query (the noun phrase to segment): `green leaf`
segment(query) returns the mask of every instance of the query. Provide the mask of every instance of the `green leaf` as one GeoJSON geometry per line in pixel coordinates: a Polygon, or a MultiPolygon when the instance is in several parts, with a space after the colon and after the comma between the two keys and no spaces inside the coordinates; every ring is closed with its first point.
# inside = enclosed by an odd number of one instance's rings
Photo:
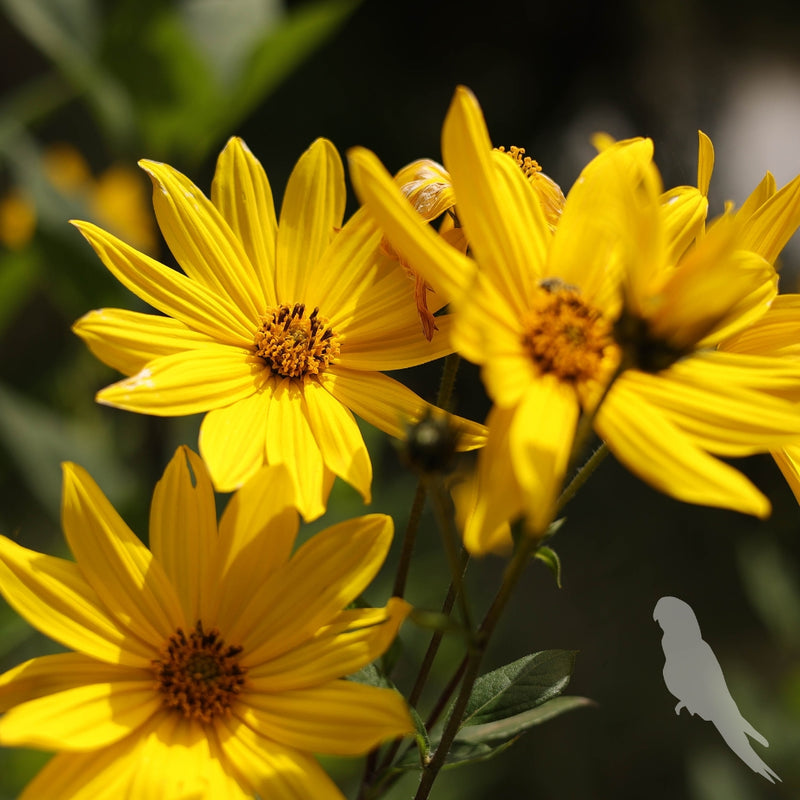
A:
{"type": "Polygon", "coordinates": [[[516,715],[484,724],[466,726],[460,729],[456,736],[457,741],[470,744],[504,742],[510,739],[515,739],[530,728],[573,709],[588,706],[595,705],[594,701],[584,697],[576,696],[560,696],[547,701],[541,705],[516,715]]]}
{"type": "Polygon", "coordinates": [[[70,83],[87,96],[96,114],[108,133],[118,141],[126,141],[135,128],[133,110],[126,89],[107,72],[96,56],[100,14],[96,3],[91,0],[1,0],[7,15],[17,26],[57,67],[70,83]]]}
{"type": "Polygon", "coordinates": [[[198,138],[210,125],[217,125],[221,108],[224,103],[221,88],[210,67],[184,25],[176,8],[169,8],[150,20],[145,36],[142,57],[146,58],[160,77],[158,84],[138,88],[139,116],[147,152],[157,154],[161,158],[170,158],[173,154],[195,146],[198,138]]]}
{"type": "Polygon", "coordinates": [[[415,727],[415,741],[417,746],[418,760],[417,766],[421,768],[425,764],[429,763],[433,752],[429,735],[424,722],[417,712],[415,708],[409,707],[410,714],[415,727]]]}
{"type": "MultiPolygon", "coordinates": [[[[445,766],[450,767],[487,760],[503,752],[513,744],[529,729],[559,715],[578,708],[594,706],[595,702],[588,698],[577,696],[562,696],[553,698],[537,707],[516,715],[493,722],[463,727],[457,734],[445,761],[445,766]]],[[[421,767],[414,754],[412,750],[401,759],[395,768],[401,771],[412,771],[421,767]]],[[[428,760],[438,745],[438,738],[428,743],[428,760]]]]}
{"type": "Polygon", "coordinates": [[[237,83],[224,93],[213,127],[192,131],[193,136],[191,156],[198,160],[220,139],[238,126],[286,77],[340,27],[359,4],[360,0],[317,0],[292,11],[273,29],[268,29],[263,37],[255,44],[249,58],[245,60],[237,83]]]}
{"type": "Polygon", "coordinates": [[[392,681],[388,677],[383,670],[379,668],[376,661],[362,668],[348,677],[348,680],[374,687],[383,688],[396,688],[392,681]]]}
{"type": "Polygon", "coordinates": [[[462,726],[479,725],[504,719],[532,709],[561,694],[568,684],[574,667],[576,651],[548,650],[529,655],[480,677],[475,683],[465,714],[462,726]]]}
{"type": "Polygon", "coordinates": [[[534,554],[534,557],[542,562],[548,567],[555,577],[558,589],[562,588],[561,577],[562,571],[560,558],[554,550],[547,546],[540,546],[534,554]]]}

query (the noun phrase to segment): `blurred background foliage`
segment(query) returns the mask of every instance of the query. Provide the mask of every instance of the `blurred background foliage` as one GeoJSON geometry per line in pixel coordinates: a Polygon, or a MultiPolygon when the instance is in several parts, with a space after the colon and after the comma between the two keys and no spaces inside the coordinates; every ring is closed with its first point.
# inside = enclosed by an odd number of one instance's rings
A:
{"type": "MultiPolygon", "coordinates": [[[[93,358],[68,328],[80,315],[100,306],[144,307],[111,277],[67,220],[91,219],[171,264],[149,208],[149,184],[134,164],[142,157],[170,162],[208,190],[216,154],[231,134],[243,135],[266,168],[278,199],[294,161],[316,136],[329,136],[342,152],[358,143],[374,149],[392,171],[419,156],[439,157],[439,130],[455,84],[466,83],[478,94],[496,144],[524,146],[566,190],[592,152],[588,139],[595,130],[653,137],[666,185],[695,182],[696,129],[710,134],[718,152],[710,199],[717,213],[727,198],[740,203],[768,168],[781,185],[800,171],[800,55],[800,6],[788,0],[676,0],[494,4],[375,0],[182,0],[0,0],[0,531],[36,549],[65,554],[59,523],[60,461],[73,460],[87,467],[135,530],[145,538],[150,494],[177,443],[195,445],[199,418],[152,419],[95,405],[92,394],[117,376],[93,358]]],[[[536,563],[513,600],[486,669],[547,647],[580,650],[570,691],[599,703],[537,728],[492,762],[445,772],[433,794],[438,798],[669,798],[750,800],[800,797],[800,510],[768,456],[747,461],[743,467],[774,502],[773,517],[763,523],[730,513],[679,505],[651,491],[609,460],[569,508],[567,523],[553,542],[564,564],[563,589],[536,563]],[[764,758],[785,781],[772,787],[737,760],[708,723],[673,712],[675,701],[663,686],[660,630],[651,617],[656,600],[669,593],[691,603],[744,714],[772,743],[764,758]]],[[[364,425],[376,468],[373,510],[393,514],[399,531],[405,526],[414,486],[392,444],[364,425]]],[[[415,605],[437,608],[447,580],[432,520],[425,516],[409,594],[415,605]]],[[[0,669],[56,649],[0,604],[0,669]]],[[[47,756],[0,749],[0,800],[14,797],[47,756]]],[[[475,370],[465,364],[458,381],[459,412],[482,420],[488,406],[475,370]]],[[[503,565],[499,558],[473,564],[468,582],[478,604],[490,597],[503,565]]],[[[337,483],[328,515],[305,532],[364,511],[354,492],[337,483]]],[[[437,365],[397,375],[430,400],[436,395],[437,365]]],[[[800,252],[792,242],[783,256],[782,290],[796,292],[800,252]]],[[[324,760],[348,791],[358,778],[358,762],[324,760]]],[[[388,564],[369,597],[379,604],[390,591],[392,564],[388,564]]],[[[434,677],[448,678],[458,648],[445,646],[434,677]]],[[[412,655],[425,645],[425,635],[407,625],[403,638],[412,655]]],[[[408,797],[415,782],[409,777],[391,796],[408,797]]]]}

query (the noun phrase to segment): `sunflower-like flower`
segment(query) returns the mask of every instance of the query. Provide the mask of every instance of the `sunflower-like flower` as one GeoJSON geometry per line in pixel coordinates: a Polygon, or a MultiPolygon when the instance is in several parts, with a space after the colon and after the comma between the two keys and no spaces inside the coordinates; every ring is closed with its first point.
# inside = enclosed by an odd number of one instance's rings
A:
{"type": "Polygon", "coordinates": [[[460,216],[474,259],[447,249],[415,216],[373,154],[360,148],[351,152],[351,171],[358,194],[378,219],[392,245],[438,290],[452,298],[456,318],[453,339],[457,351],[482,367],[482,378],[494,403],[488,419],[490,438],[479,457],[475,504],[464,531],[465,545],[479,554],[508,544],[503,522],[524,512],[531,532],[539,536],[550,521],[571,455],[578,421],[592,422],[613,453],[631,470],[657,488],[680,499],[765,515],[770,503],[742,474],[709,454],[742,455],[799,440],[800,420],[789,402],[758,391],[771,376],[787,368],[776,360],[758,365],[742,356],[714,353],[715,344],[764,313],[775,293],[775,271],[759,254],[739,248],[735,222],[723,219],[677,262],[665,215],[660,178],[652,162],[652,143],[646,139],[610,144],[586,167],[571,190],[554,233],[523,170],[504,154],[493,151],[479,105],[469,90],[459,88],[442,129],[444,162],[452,178],[460,216]]]}
{"type": "MultiPolygon", "coordinates": [[[[75,223],[110,271],[133,292],[167,316],[112,309],[90,312],[73,326],[98,358],[129,377],[98,392],[98,402],[133,411],[166,416],[208,412],[201,425],[199,447],[218,491],[237,489],[264,464],[284,463],[293,479],[298,507],[307,520],[322,514],[335,475],[353,485],[369,503],[372,472],[370,459],[352,412],[397,438],[431,408],[420,397],[380,371],[415,366],[451,352],[449,318],[436,318],[441,334],[431,343],[421,334],[414,304],[407,299],[405,271],[380,250],[381,231],[362,210],[342,228],[346,189],[341,161],[332,143],[320,138],[304,153],[290,176],[278,222],[266,173],[241,140],[233,138],[219,157],[209,201],[189,179],[163,163],[140,162],[153,180],[155,213],[167,243],[185,275],[156,261],[88,222],[75,223]]],[[[478,447],[486,437],[482,426],[459,419],[462,449],[478,447]]]]}
{"type": "Polygon", "coordinates": [[[0,536],[0,590],[10,605],[39,630],[74,651],[32,659],[0,676],[0,744],[58,751],[25,790],[22,800],[145,797],[175,800],[211,798],[343,799],[311,753],[358,754],[412,730],[410,715],[399,693],[340,679],[375,659],[388,648],[410,606],[395,597],[383,608],[344,609],[368,586],[385,558],[392,536],[392,521],[384,515],[370,515],[329,527],[292,553],[299,517],[290,505],[291,483],[283,466],[265,467],[232,498],[217,524],[213,488],[203,462],[191,450],[179,448],[156,487],[150,517],[150,551],[130,530],[88,474],[75,464],[65,464],[62,521],[75,562],[37,553],[0,536]]]}

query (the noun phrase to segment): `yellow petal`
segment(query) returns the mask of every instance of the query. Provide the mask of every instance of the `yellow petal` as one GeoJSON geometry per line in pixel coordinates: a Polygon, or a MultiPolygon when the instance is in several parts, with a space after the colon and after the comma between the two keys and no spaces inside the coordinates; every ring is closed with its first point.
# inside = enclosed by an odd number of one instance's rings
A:
{"type": "Polygon", "coordinates": [[[794,294],[780,295],[775,297],[768,310],[753,323],[719,344],[721,350],[750,355],[778,356],[789,365],[790,361],[800,356],[800,338],[797,333],[800,328],[800,295],[794,294]]]}
{"type": "Polygon", "coordinates": [[[660,225],[660,180],[652,163],[652,141],[644,139],[611,145],[588,163],[568,194],[564,210],[553,239],[543,277],[557,278],[579,288],[586,301],[613,317],[616,313],[620,282],[625,276],[635,284],[649,278],[651,270],[658,266],[657,257],[663,245],[663,231],[660,225]]]}
{"type": "Polygon", "coordinates": [[[245,612],[234,624],[229,635],[231,640],[240,641],[244,648],[242,665],[247,667],[256,665],[287,651],[316,634],[320,626],[328,624],[369,585],[383,562],[392,538],[392,519],[384,515],[372,514],[334,525],[315,535],[300,548],[286,567],[276,574],[258,595],[253,596],[245,612]]]}
{"type": "Polygon", "coordinates": [[[306,266],[311,274],[305,285],[304,301],[308,307],[319,307],[322,315],[329,319],[332,327],[341,333],[354,318],[357,310],[358,317],[365,311],[362,296],[387,273],[400,268],[397,262],[386,257],[379,247],[382,233],[366,209],[360,208],[333,238],[316,263],[306,266]]]}
{"type": "Polygon", "coordinates": [[[233,491],[242,485],[264,465],[266,456],[266,430],[267,417],[275,381],[269,378],[261,390],[225,407],[211,410],[204,418],[200,428],[199,448],[211,474],[216,488],[221,492],[233,491]]]}
{"type": "Polygon", "coordinates": [[[218,158],[211,193],[211,200],[243,246],[246,253],[257,274],[268,306],[279,305],[275,293],[275,257],[278,227],[272,192],[267,176],[260,162],[240,138],[232,136],[218,158]]]}
{"type": "Polygon", "coordinates": [[[773,265],[785,245],[800,225],[800,176],[797,177],[772,196],[746,220],[738,242],[743,249],[755,251],[769,263],[773,265]]]}
{"type": "Polygon", "coordinates": [[[733,226],[718,224],[694,247],[671,274],[657,297],[658,306],[649,316],[649,329],[652,336],[681,350],[709,346],[751,323],[767,310],[769,303],[776,294],[777,277],[770,265],[754,253],[733,250],[733,226]]]}
{"type": "Polygon", "coordinates": [[[137,765],[129,782],[126,797],[142,800],[204,800],[212,798],[224,798],[228,800],[251,800],[253,791],[246,783],[246,776],[239,777],[226,757],[211,726],[202,726],[172,713],[163,715],[161,723],[153,726],[137,744],[134,758],[137,765]]]}
{"type": "Polygon", "coordinates": [[[489,395],[496,404],[506,407],[517,404],[531,382],[538,380],[539,375],[529,353],[523,344],[523,331],[521,318],[488,278],[481,274],[476,281],[475,290],[454,315],[453,342],[459,353],[470,360],[482,366],[482,379],[489,395]]]}
{"type": "Polygon", "coordinates": [[[605,441],[616,458],[636,475],[658,490],[681,501],[732,509],[764,518],[770,514],[770,504],[766,497],[738,471],[709,455],[692,443],[690,437],[684,434],[633,390],[624,374],[615,383],[602,405],[595,420],[595,428],[605,441]]]}
{"type": "MultiPolygon", "coordinates": [[[[740,365],[727,364],[726,374],[731,380],[713,381],[714,377],[723,377],[720,370],[709,370],[711,358],[704,359],[692,368],[682,363],[682,370],[669,370],[656,376],[634,371],[625,374],[626,383],[651,406],[658,408],[667,419],[689,435],[695,445],[724,456],[744,456],[777,448],[800,440],[800,416],[796,405],[747,387],[748,372],[747,357],[742,357],[740,365]],[[730,375],[738,368],[739,376],[730,375]]],[[[794,379],[800,385],[800,368],[794,379]]]]}
{"type": "Polygon", "coordinates": [[[668,264],[675,264],[695,240],[703,234],[708,207],[707,197],[694,187],[681,186],[664,193],[661,198],[661,213],[668,249],[666,260],[668,264]]]}
{"type": "Polygon", "coordinates": [[[308,417],[308,411],[302,396],[303,389],[290,379],[286,377],[276,384],[267,415],[266,444],[266,461],[270,464],[284,464],[291,475],[295,488],[295,498],[298,509],[306,521],[311,521],[324,513],[334,474],[326,467],[318,444],[314,436],[308,417]]]}
{"type": "Polygon", "coordinates": [[[189,179],[167,164],[144,160],[139,164],[150,176],[153,182],[153,203],[161,231],[173,255],[189,277],[199,282],[216,295],[227,299],[250,319],[255,321],[266,310],[266,302],[260,282],[242,245],[217,209],[189,179]]]}
{"type": "Polygon", "coordinates": [[[85,685],[59,691],[28,701],[9,710],[0,719],[0,744],[7,746],[24,746],[50,750],[64,750],[75,751],[94,750],[111,744],[130,734],[146,722],[161,706],[161,697],[152,687],[152,674],[149,679],[85,685]]]}
{"type": "Polygon", "coordinates": [[[186,446],[177,449],[154,490],[150,514],[150,548],[155,559],[163,568],[178,596],[186,623],[190,626],[196,620],[205,618],[201,612],[203,596],[214,574],[217,539],[216,508],[212,484],[205,465],[199,457],[186,446]]]}
{"type": "Polygon", "coordinates": [[[192,329],[206,334],[217,341],[237,347],[252,347],[257,320],[251,319],[226,298],[215,294],[203,285],[139,252],[112,235],[90,223],[72,221],[94,249],[104,264],[123,285],[154,308],[182,322],[192,329]]]}
{"type": "Polygon", "coordinates": [[[315,141],[301,157],[291,173],[283,199],[277,238],[277,273],[276,282],[278,301],[289,305],[306,301],[306,291],[314,273],[314,269],[342,223],[345,205],[345,190],[343,165],[336,149],[330,141],[320,138],[315,141]]]}
{"type": "Polygon", "coordinates": [[[496,509],[498,517],[509,517],[503,519],[489,531],[488,527],[492,522],[486,523],[486,512],[492,509],[480,495],[480,484],[477,470],[451,486],[451,493],[455,509],[456,526],[463,532],[470,528],[470,546],[475,545],[474,551],[470,549],[471,554],[480,556],[489,551],[508,556],[513,551],[513,541],[511,533],[510,519],[519,515],[522,507],[522,500],[515,480],[517,499],[510,505],[506,505],[503,511],[496,509]]]}
{"type": "Polygon", "coordinates": [[[126,627],[142,639],[158,647],[185,622],[175,590],[162,568],[145,545],[133,534],[87,472],[76,464],[66,463],[64,469],[62,524],[65,536],[82,572],[110,612],[126,627]]]}
{"type": "Polygon", "coordinates": [[[543,276],[544,258],[550,238],[550,232],[538,201],[523,173],[507,155],[492,152],[492,146],[480,107],[474,95],[464,87],[457,87],[442,130],[442,147],[446,165],[451,174],[456,194],[458,213],[481,269],[510,302],[523,302],[530,294],[531,284],[543,276]]]}
{"type": "Polygon", "coordinates": [[[205,345],[198,350],[180,352],[159,357],[150,362],[137,373],[98,392],[96,399],[100,403],[132,411],[160,416],[172,416],[192,414],[229,405],[254,394],[262,383],[264,368],[250,352],[225,345],[205,345]]]}
{"type": "Polygon", "coordinates": [[[133,773],[139,766],[131,756],[132,743],[138,741],[137,737],[131,737],[106,748],[82,753],[59,753],[53,757],[26,787],[19,800],[100,800],[116,800],[127,796],[127,790],[133,773]]]}
{"type": "Polygon", "coordinates": [[[359,491],[365,503],[371,503],[372,465],[362,435],[350,410],[318,383],[314,380],[307,380],[303,388],[303,398],[304,406],[311,429],[327,468],[359,491]]]}
{"type": "Polygon", "coordinates": [[[112,665],[76,652],[68,652],[34,658],[0,675],[0,712],[6,711],[12,707],[40,697],[90,684],[98,684],[111,682],[142,683],[152,682],[153,674],[151,669],[112,665]]]}
{"type": "Polygon", "coordinates": [[[800,446],[795,445],[772,452],[772,454],[778,467],[786,480],[789,487],[798,503],[800,503],[800,446]]]}
{"type": "Polygon", "coordinates": [[[354,148],[347,152],[351,179],[358,196],[378,222],[395,251],[402,257],[403,261],[425,277],[438,295],[451,300],[459,298],[470,285],[476,272],[476,263],[448,244],[429,227],[408,201],[374,154],[363,148],[354,148]]]}
{"type": "MultiPolygon", "coordinates": [[[[509,447],[512,468],[523,495],[529,526],[538,534],[542,534],[553,518],[554,505],[562,485],[571,450],[580,409],[574,388],[550,376],[543,376],[539,382],[531,385],[514,413],[509,431],[509,447]]],[[[501,469],[497,463],[495,469],[501,469]]]]}
{"type": "Polygon", "coordinates": [[[430,362],[450,354],[454,349],[450,336],[455,316],[448,314],[435,317],[436,331],[430,341],[425,337],[414,303],[407,303],[413,317],[403,320],[404,326],[389,327],[394,320],[390,316],[385,327],[381,327],[377,319],[370,325],[358,325],[357,334],[348,333],[346,343],[335,363],[347,369],[379,372],[406,368],[430,362]]]}
{"type": "Polygon", "coordinates": [[[384,741],[411,733],[414,729],[406,704],[401,695],[394,690],[377,688],[347,681],[335,681],[325,686],[274,694],[248,694],[248,706],[240,711],[241,717],[255,731],[296,749],[335,755],[358,755],[366,752],[384,741]]]}
{"type": "Polygon", "coordinates": [[[736,216],[737,220],[747,220],[775,193],[777,189],[774,177],[771,172],[766,172],[765,176],[751,193],[741,207],[736,212],[736,216]]]}
{"type": "Polygon", "coordinates": [[[800,403],[800,362],[792,358],[779,358],[732,351],[715,350],[699,352],[672,365],[666,374],[668,378],[716,389],[723,387],[732,391],[761,392],[800,403]]]}
{"type": "Polygon", "coordinates": [[[216,561],[218,577],[204,597],[206,610],[201,618],[211,620],[222,630],[231,630],[244,612],[251,598],[260,591],[273,573],[285,565],[291,555],[299,525],[299,518],[294,502],[294,485],[284,464],[264,466],[231,498],[220,521],[220,533],[216,561]]]}
{"type": "Polygon", "coordinates": [[[150,361],[161,356],[188,350],[201,349],[215,342],[208,335],[191,329],[173,318],[117,309],[100,309],[86,314],[72,326],[72,330],[81,337],[95,356],[108,365],[127,375],[132,375],[141,370],[150,361]]]}
{"type": "Polygon", "coordinates": [[[391,598],[384,609],[361,609],[342,612],[336,623],[320,630],[314,638],[282,655],[248,670],[248,691],[270,694],[315,686],[353,673],[376,659],[386,651],[396,636],[400,625],[411,610],[411,606],[399,598],[391,598]]]}
{"type": "MultiPolygon", "coordinates": [[[[423,401],[419,396],[398,382],[380,373],[362,372],[335,367],[320,375],[319,382],[336,398],[361,418],[392,436],[402,439],[406,438],[408,429],[436,407],[423,401]]],[[[456,415],[449,415],[459,432],[458,450],[468,450],[483,446],[486,440],[486,429],[481,425],[456,415]]]]}
{"type": "Polygon", "coordinates": [[[270,800],[344,800],[344,796],[312,756],[277,743],[270,737],[261,735],[237,718],[225,718],[216,729],[221,748],[238,773],[245,776],[254,794],[270,800]]]}
{"type": "Polygon", "coordinates": [[[703,132],[698,129],[698,161],[697,184],[698,189],[702,195],[707,197],[714,165],[714,152],[713,145],[710,138],[703,132]]]}
{"type": "Polygon", "coordinates": [[[35,552],[19,546],[4,537],[0,537],[0,590],[10,606],[41,632],[68,647],[105,662],[137,667],[149,667],[157,652],[156,646],[143,642],[121,626],[108,612],[102,602],[75,563],[35,552]]]}

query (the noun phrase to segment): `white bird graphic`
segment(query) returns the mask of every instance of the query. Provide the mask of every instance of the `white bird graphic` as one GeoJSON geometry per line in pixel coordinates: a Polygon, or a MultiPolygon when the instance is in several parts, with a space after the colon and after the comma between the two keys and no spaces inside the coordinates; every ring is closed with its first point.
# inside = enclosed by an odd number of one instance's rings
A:
{"type": "Polygon", "coordinates": [[[730,749],[754,771],[773,783],[781,778],[756,754],[747,737],[751,737],[766,747],[768,742],[741,714],[729,691],[720,665],[711,647],[703,640],[697,619],[691,607],[686,602],[674,597],[666,596],[659,599],[655,607],[653,617],[663,629],[662,646],[665,657],[663,676],[667,688],[679,701],[675,709],[677,715],[685,706],[692,715],[697,714],[704,720],[712,722],[730,749]]]}

